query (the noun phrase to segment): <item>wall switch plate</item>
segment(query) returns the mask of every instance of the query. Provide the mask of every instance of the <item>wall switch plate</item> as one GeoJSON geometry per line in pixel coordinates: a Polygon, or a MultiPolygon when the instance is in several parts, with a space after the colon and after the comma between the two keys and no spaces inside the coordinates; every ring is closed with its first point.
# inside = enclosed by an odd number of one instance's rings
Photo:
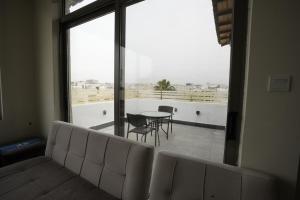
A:
{"type": "Polygon", "coordinates": [[[290,92],[291,86],[291,76],[287,75],[270,75],[268,79],[268,87],[267,85],[268,92],[290,92]]]}

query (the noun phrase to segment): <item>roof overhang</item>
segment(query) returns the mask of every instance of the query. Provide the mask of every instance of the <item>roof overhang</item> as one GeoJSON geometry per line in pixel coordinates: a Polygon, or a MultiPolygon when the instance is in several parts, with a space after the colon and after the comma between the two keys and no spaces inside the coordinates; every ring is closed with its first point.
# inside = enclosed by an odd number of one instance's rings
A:
{"type": "Polygon", "coordinates": [[[216,30],[218,41],[218,42],[222,47],[231,43],[232,28],[233,16],[233,1],[235,0],[212,0],[215,22],[216,30]]]}

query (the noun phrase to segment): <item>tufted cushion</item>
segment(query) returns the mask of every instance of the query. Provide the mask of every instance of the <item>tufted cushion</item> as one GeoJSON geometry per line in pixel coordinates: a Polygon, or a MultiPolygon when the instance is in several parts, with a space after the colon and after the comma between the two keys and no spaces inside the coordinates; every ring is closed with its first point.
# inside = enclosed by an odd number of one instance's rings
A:
{"type": "Polygon", "coordinates": [[[241,191],[243,191],[242,194],[242,200],[254,200],[252,199],[259,200],[277,200],[279,195],[276,189],[277,188],[276,181],[272,178],[270,176],[255,172],[256,171],[245,170],[243,173],[242,182],[242,186],[241,191]]]}
{"type": "Polygon", "coordinates": [[[108,137],[104,135],[100,135],[92,132],[89,134],[87,148],[85,158],[82,169],[81,173],[81,177],[82,177],[89,181],[93,184],[98,187],[101,173],[102,173],[103,168],[106,149],[107,143],[109,139],[108,137]]]}
{"type": "MultiPolygon", "coordinates": [[[[69,180],[75,176],[74,174],[59,164],[47,158],[43,157],[38,160],[34,159],[21,163],[23,169],[16,173],[0,178],[0,195],[2,200],[15,200],[20,199],[25,200],[34,199],[49,192],[54,188],[69,180]]],[[[18,169],[17,165],[12,165],[12,168],[18,169]]],[[[0,171],[6,171],[6,168],[1,168],[0,171]]]]}
{"type": "Polygon", "coordinates": [[[119,200],[96,187],[92,184],[86,181],[62,166],[58,164],[50,159],[43,157],[38,157],[2,168],[0,168],[0,190],[0,200],[16,200],[20,199],[25,200],[62,200],[66,199],[71,200],[79,200],[83,199],[94,200],[119,200]]]}
{"type": "Polygon", "coordinates": [[[153,153],[152,148],[145,149],[140,145],[132,145],[130,151],[128,155],[126,169],[126,176],[125,181],[123,185],[122,199],[126,199],[130,200],[135,199],[148,199],[148,195],[149,191],[148,191],[150,183],[152,169],[153,153]]]}
{"type": "Polygon", "coordinates": [[[206,200],[220,199],[225,200],[240,200],[242,175],[237,171],[235,171],[220,167],[211,165],[207,165],[206,170],[205,187],[205,191],[204,195],[206,200]]]}
{"type": "Polygon", "coordinates": [[[35,200],[71,200],[119,200],[99,189],[87,181],[77,176],[62,184],[58,187],[51,191],[42,195],[38,198],[35,200]]]}
{"type": "Polygon", "coordinates": [[[106,155],[105,160],[105,164],[103,169],[102,176],[100,181],[99,188],[100,188],[109,193],[114,195],[115,197],[120,198],[122,197],[123,186],[126,176],[126,168],[128,155],[130,150],[131,144],[127,142],[118,140],[114,140],[110,139],[107,145],[106,155]]]}
{"type": "Polygon", "coordinates": [[[52,147],[46,148],[46,155],[47,155],[60,164],[64,166],[66,157],[69,149],[69,144],[73,128],[72,126],[68,124],[64,124],[60,122],[56,124],[54,124],[54,128],[52,130],[51,135],[49,139],[50,141],[47,142],[47,146],[49,145],[52,147]]]}
{"type": "Polygon", "coordinates": [[[188,199],[186,200],[193,199],[202,200],[204,183],[205,171],[205,165],[199,161],[195,161],[182,158],[183,159],[177,159],[176,157],[172,157],[165,154],[159,153],[157,157],[155,169],[153,176],[153,179],[151,183],[151,196],[150,196],[152,200],[164,200],[168,199],[177,200],[188,199]]]}
{"type": "Polygon", "coordinates": [[[142,200],[147,198],[148,191],[152,166],[153,154],[153,147],[134,142],[123,138],[100,133],[90,129],[86,129],[62,122],[54,122],[51,134],[49,136],[45,155],[63,166],[64,166],[99,188],[101,190],[119,199],[128,200],[142,200]]]}
{"type": "Polygon", "coordinates": [[[157,156],[155,167],[152,178],[150,190],[150,200],[183,200],[249,200],[276,200],[277,198],[276,187],[274,179],[267,175],[250,170],[214,163],[166,152],[159,152],[157,156]]]}
{"type": "Polygon", "coordinates": [[[70,140],[69,148],[66,159],[65,164],[66,168],[70,169],[72,171],[77,174],[79,174],[83,163],[86,151],[87,140],[89,132],[88,130],[80,128],[74,128],[70,140]]]}
{"type": "Polygon", "coordinates": [[[51,158],[52,156],[54,146],[56,141],[54,140],[56,140],[56,136],[58,132],[58,130],[60,127],[60,126],[59,122],[55,122],[57,123],[53,123],[52,125],[50,134],[48,136],[47,143],[46,147],[45,156],[51,158]]]}
{"type": "Polygon", "coordinates": [[[7,177],[8,177],[17,173],[20,173],[26,171],[26,170],[31,168],[34,167],[34,166],[50,160],[51,159],[45,159],[45,157],[36,157],[34,158],[20,162],[0,168],[0,179],[7,177]]]}

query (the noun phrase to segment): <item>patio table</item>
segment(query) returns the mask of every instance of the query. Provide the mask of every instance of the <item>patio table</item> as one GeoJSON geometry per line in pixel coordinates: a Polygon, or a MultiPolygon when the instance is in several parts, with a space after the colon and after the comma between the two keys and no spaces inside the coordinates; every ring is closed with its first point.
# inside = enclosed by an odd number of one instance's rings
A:
{"type": "MultiPolygon", "coordinates": [[[[157,137],[159,137],[158,133],[159,129],[159,124],[161,120],[166,118],[170,118],[171,114],[171,113],[156,111],[145,111],[140,114],[146,117],[154,123],[155,129],[155,147],[157,144],[157,137]]],[[[159,145],[160,145],[160,141],[158,140],[159,141],[159,145]]],[[[167,134],[165,131],[164,132],[167,134]]],[[[169,130],[169,127],[168,128],[169,130]]]]}

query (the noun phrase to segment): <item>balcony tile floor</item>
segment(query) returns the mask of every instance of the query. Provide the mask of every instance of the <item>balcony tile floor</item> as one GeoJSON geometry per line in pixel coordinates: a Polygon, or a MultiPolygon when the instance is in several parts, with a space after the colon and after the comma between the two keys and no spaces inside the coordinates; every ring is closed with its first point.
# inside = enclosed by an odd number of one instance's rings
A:
{"type": "MultiPolygon", "coordinates": [[[[198,158],[205,160],[222,163],[223,159],[225,139],[225,130],[220,130],[198,127],[186,125],[177,124],[173,124],[173,133],[169,135],[168,141],[165,134],[161,130],[159,131],[160,137],[160,146],[155,147],[155,151],[169,151],[190,156],[198,158]]],[[[98,131],[106,133],[113,134],[114,130],[114,126],[111,126],[98,131]]],[[[147,139],[147,144],[154,145],[154,133],[152,137],[149,132],[147,139]]],[[[129,139],[136,140],[136,134],[130,133],[129,139]]],[[[139,141],[141,142],[141,137],[139,137],[139,141]]]]}

